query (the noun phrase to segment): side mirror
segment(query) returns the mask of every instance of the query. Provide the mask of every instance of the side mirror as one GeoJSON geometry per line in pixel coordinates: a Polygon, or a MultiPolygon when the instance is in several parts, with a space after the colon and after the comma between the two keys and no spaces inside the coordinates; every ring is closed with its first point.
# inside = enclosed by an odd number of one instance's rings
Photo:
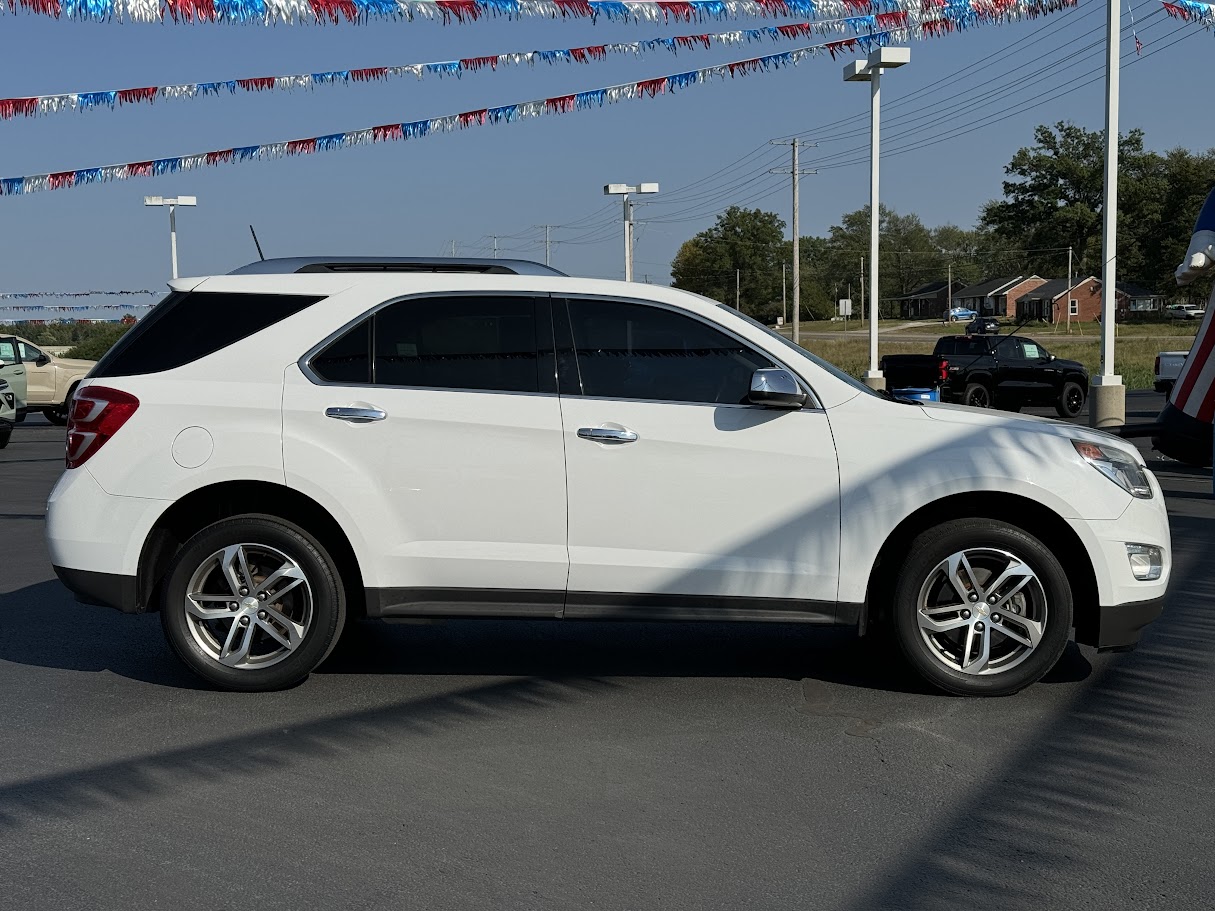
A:
{"type": "Polygon", "coordinates": [[[808,397],[793,375],[783,368],[760,368],[755,371],[751,380],[748,403],[770,407],[794,409],[802,408],[808,397]]]}
{"type": "Polygon", "coordinates": [[[35,361],[35,365],[39,367],[43,367],[50,363],[50,358],[46,355],[42,353],[35,361]]]}
{"type": "Polygon", "coordinates": [[[7,367],[5,366],[10,366],[9,362],[1,358],[0,359],[0,368],[7,367]]]}

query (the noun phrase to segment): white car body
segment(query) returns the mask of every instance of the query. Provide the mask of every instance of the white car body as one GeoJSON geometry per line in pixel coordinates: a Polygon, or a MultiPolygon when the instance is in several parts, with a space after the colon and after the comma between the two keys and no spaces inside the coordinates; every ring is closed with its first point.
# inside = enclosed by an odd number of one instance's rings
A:
{"type": "Polygon", "coordinates": [[[83,380],[79,396],[97,384],[133,394],[140,402],[131,419],[85,465],[65,471],[50,496],[46,528],[53,564],[82,599],[135,611],[153,609],[149,550],[175,504],[252,482],[306,497],[333,519],[356,559],[369,616],[508,616],[789,620],[863,625],[881,554],[899,528],[959,508],[1051,516],[1074,534],[1077,578],[1092,578],[1091,603],[1080,604],[1093,646],[1131,646],[1108,619],[1121,610],[1158,606],[1168,585],[1171,551],[1164,497],[1150,472],[1151,498],[1135,498],[1079,457],[1073,440],[1091,440],[1143,466],[1135,447],[1107,434],[1057,422],[958,406],[898,403],[869,394],[769,332],[706,299],[670,288],[560,277],[452,274],[282,274],[221,276],[175,282],[183,291],[321,294],[325,299],[228,347],[167,372],[83,380]],[[801,409],[335,384],[310,376],[306,355],[383,302],[466,292],[599,297],[676,310],[722,329],[793,373],[812,395],[801,409]],[[1164,572],[1153,581],[1136,580],[1126,554],[1128,541],[1161,547],[1164,572]],[[327,419],[325,410],[337,406],[381,409],[388,419],[362,425],[327,419]],[[608,445],[578,436],[587,428],[628,428],[640,438],[630,445],[608,445]]]}
{"type": "Polygon", "coordinates": [[[1155,366],[1154,387],[1155,391],[1167,395],[1171,390],[1179,375],[1183,365],[1189,353],[1188,351],[1167,351],[1158,353],[1155,360],[1155,366]]]}

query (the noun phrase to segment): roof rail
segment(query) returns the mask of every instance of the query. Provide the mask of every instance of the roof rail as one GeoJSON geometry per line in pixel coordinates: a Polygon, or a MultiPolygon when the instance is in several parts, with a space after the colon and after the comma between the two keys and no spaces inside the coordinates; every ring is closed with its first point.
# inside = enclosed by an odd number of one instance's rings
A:
{"type": "Polygon", "coordinates": [[[566,276],[563,272],[546,265],[525,260],[507,259],[431,257],[322,256],[308,256],[268,259],[248,264],[228,273],[234,275],[312,273],[458,273],[547,276],[566,276]]]}

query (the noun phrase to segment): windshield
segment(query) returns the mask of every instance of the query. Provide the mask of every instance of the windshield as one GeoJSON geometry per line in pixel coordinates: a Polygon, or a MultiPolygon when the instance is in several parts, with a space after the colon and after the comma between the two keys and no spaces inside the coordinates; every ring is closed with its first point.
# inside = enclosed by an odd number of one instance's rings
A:
{"type": "Polygon", "coordinates": [[[733,317],[737,317],[751,325],[758,328],[785,347],[810,360],[834,377],[858,390],[880,398],[886,398],[882,394],[870,388],[860,381],[836,366],[822,359],[751,317],[724,304],[714,302],[715,305],[733,317]]]}

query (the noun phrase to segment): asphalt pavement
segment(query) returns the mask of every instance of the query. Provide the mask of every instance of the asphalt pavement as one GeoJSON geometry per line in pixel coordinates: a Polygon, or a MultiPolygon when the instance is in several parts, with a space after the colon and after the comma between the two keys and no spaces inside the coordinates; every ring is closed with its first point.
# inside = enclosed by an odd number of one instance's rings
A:
{"type": "MultiPolygon", "coordinates": [[[[158,618],[77,605],[53,576],[43,541],[44,501],[62,466],[64,431],[31,417],[0,455],[0,902],[5,909],[478,909],[1069,909],[1208,909],[1215,894],[1213,754],[1215,750],[1215,510],[1209,475],[1148,455],[1168,494],[1175,546],[1174,578],[1165,612],[1133,654],[1102,655],[1072,645],[1045,681],[1015,696],[992,700],[951,698],[928,691],[886,654],[841,632],[779,626],[494,622],[361,626],[306,683],[285,693],[246,695],[210,691],[182,669],[162,639],[158,618]]],[[[1160,397],[1132,395],[1130,416],[1153,417],[1160,397]]]]}

